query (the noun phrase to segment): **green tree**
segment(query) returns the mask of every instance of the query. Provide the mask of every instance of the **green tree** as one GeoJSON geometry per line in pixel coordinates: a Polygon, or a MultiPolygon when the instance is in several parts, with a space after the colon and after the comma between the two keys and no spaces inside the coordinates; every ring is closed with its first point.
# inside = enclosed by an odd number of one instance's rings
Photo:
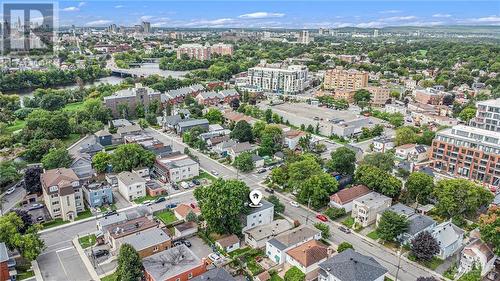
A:
{"type": "Polygon", "coordinates": [[[233,164],[239,171],[244,172],[248,172],[252,171],[255,167],[255,165],[252,159],[252,153],[250,152],[243,152],[238,156],[234,159],[234,163],[233,164]]]}
{"type": "Polygon", "coordinates": [[[378,168],[386,172],[391,172],[394,167],[394,155],[391,153],[383,153],[375,152],[377,153],[372,153],[367,155],[363,158],[362,165],[370,165],[378,168]]]}
{"type": "Polygon", "coordinates": [[[122,144],[116,148],[111,156],[110,163],[112,166],[114,172],[130,171],[134,168],[141,167],[151,167],[155,160],[155,154],[141,147],[139,144],[132,143],[130,144],[122,144]]]}
{"type": "Polygon", "coordinates": [[[264,118],[267,123],[272,123],[273,121],[272,117],[273,113],[271,109],[267,109],[264,113],[264,118]]]}
{"type": "Polygon", "coordinates": [[[252,131],[254,136],[259,139],[260,139],[264,130],[266,126],[266,123],[262,121],[258,121],[254,123],[252,131]]]}
{"type": "Polygon", "coordinates": [[[331,172],[337,172],[343,175],[352,175],[354,174],[356,158],[354,151],[353,151],[346,147],[340,147],[331,153],[331,160],[327,162],[326,167],[331,172]]]}
{"type": "Polygon", "coordinates": [[[244,182],[236,180],[228,180],[218,179],[210,185],[195,189],[194,195],[200,205],[201,212],[209,230],[221,234],[237,234],[241,233],[242,225],[241,227],[240,215],[245,213],[247,211],[244,203],[248,202],[248,198],[250,191],[249,187],[244,182]]]}
{"type": "Polygon", "coordinates": [[[458,280],[459,281],[481,281],[481,271],[482,271],[480,266],[474,266],[473,269],[468,272],[464,273],[458,280]]]}
{"type": "Polygon", "coordinates": [[[14,212],[10,212],[5,215],[0,217],[0,229],[3,229],[0,233],[0,242],[4,242],[9,249],[18,249],[23,258],[29,261],[36,259],[39,254],[44,250],[44,242],[40,239],[37,226],[27,226],[19,216],[14,212]],[[21,232],[22,229],[24,233],[21,232]]]}
{"type": "Polygon", "coordinates": [[[377,232],[382,240],[389,241],[394,241],[398,236],[406,231],[409,225],[409,223],[406,217],[398,214],[392,211],[383,211],[382,215],[377,228],[377,232]]]}
{"type": "Polygon", "coordinates": [[[67,168],[71,165],[73,159],[66,149],[62,148],[54,148],[56,149],[51,149],[41,160],[44,169],[67,168]]]}
{"type": "Polygon", "coordinates": [[[396,128],[401,126],[404,125],[404,118],[403,114],[399,113],[394,113],[396,114],[392,114],[388,119],[388,122],[396,128]]]}
{"type": "Polygon", "coordinates": [[[364,89],[359,89],[361,90],[357,90],[354,95],[354,100],[357,105],[361,107],[360,104],[360,103],[367,104],[371,101],[371,94],[368,90],[364,89]]]}
{"type": "Polygon", "coordinates": [[[427,204],[434,189],[434,181],[432,177],[422,172],[412,172],[408,178],[405,184],[405,200],[408,202],[416,202],[419,204],[427,204]]]}
{"type": "Polygon", "coordinates": [[[481,215],[479,222],[479,226],[481,237],[484,241],[493,245],[495,253],[500,256],[500,237],[499,233],[500,225],[500,207],[496,206],[491,206],[486,214],[481,215]]]}
{"type": "Polygon", "coordinates": [[[433,193],[437,201],[435,208],[436,212],[444,217],[449,218],[470,217],[476,215],[479,208],[486,206],[493,200],[493,196],[491,192],[483,187],[465,179],[446,179],[438,182],[435,187],[433,193]]]}
{"type": "Polygon", "coordinates": [[[288,165],[287,169],[288,177],[288,184],[292,189],[296,190],[302,185],[304,181],[311,177],[315,175],[319,175],[323,173],[321,166],[316,160],[316,159],[309,155],[305,156],[304,155],[302,160],[294,162],[288,165]]]}
{"type": "Polygon", "coordinates": [[[330,229],[328,225],[324,223],[316,222],[318,223],[314,223],[314,227],[321,231],[322,238],[326,240],[327,239],[329,239],[330,235],[330,229]]]}
{"type": "Polygon", "coordinates": [[[4,162],[0,162],[0,187],[5,186],[16,181],[17,181],[22,178],[22,176],[19,171],[20,170],[19,168],[14,161],[2,161],[4,162]]]}
{"type": "Polygon", "coordinates": [[[300,269],[295,266],[293,266],[285,273],[284,277],[284,281],[304,281],[305,279],[305,275],[300,269]]]}
{"type": "Polygon", "coordinates": [[[411,242],[411,254],[418,260],[430,261],[440,250],[439,245],[435,238],[427,231],[423,231],[418,234],[411,242]]]}
{"type": "Polygon", "coordinates": [[[466,107],[460,112],[459,117],[462,121],[467,122],[468,122],[473,118],[475,117],[476,113],[476,108],[472,107],[466,107]]]}
{"type": "Polygon", "coordinates": [[[274,125],[267,125],[263,131],[261,137],[260,155],[268,155],[266,156],[272,155],[276,152],[281,150],[282,146],[283,137],[283,133],[282,129],[278,126],[274,125]]]}
{"type": "Polygon", "coordinates": [[[111,155],[106,152],[102,151],[95,154],[92,158],[92,166],[96,171],[97,173],[101,173],[105,172],[111,161],[111,155]]]}
{"type": "Polygon", "coordinates": [[[356,170],[355,177],[356,183],[365,184],[368,188],[392,198],[396,198],[399,194],[401,190],[402,184],[400,180],[378,168],[373,166],[367,165],[362,165],[356,170]]]}
{"type": "Polygon", "coordinates": [[[240,142],[244,142],[248,141],[252,143],[254,136],[251,125],[244,120],[240,120],[242,121],[237,122],[235,126],[231,132],[230,135],[231,138],[236,139],[240,142]]]}
{"type": "Polygon", "coordinates": [[[222,123],[224,119],[223,115],[221,111],[215,108],[210,108],[209,110],[204,116],[209,122],[211,124],[222,124],[222,123]]]}
{"type": "Polygon", "coordinates": [[[347,242],[343,242],[338,245],[337,252],[340,253],[348,249],[353,249],[354,251],[354,249],[353,245],[347,242]]]}
{"type": "Polygon", "coordinates": [[[118,264],[116,271],[117,281],[135,281],[143,279],[143,268],[140,256],[134,248],[129,244],[124,243],[120,247],[120,251],[119,251],[117,264],[118,264]]]}
{"type": "Polygon", "coordinates": [[[303,204],[308,204],[310,201],[310,206],[316,209],[322,208],[328,204],[330,195],[338,190],[338,182],[334,178],[329,175],[325,173],[319,173],[321,174],[311,176],[303,181],[298,193],[297,197],[297,201],[303,204]]]}
{"type": "Polygon", "coordinates": [[[406,126],[402,127],[401,127],[396,130],[396,138],[395,136],[396,144],[397,146],[410,143],[416,143],[418,139],[418,136],[415,130],[410,127],[406,126]]]}
{"type": "Polygon", "coordinates": [[[274,205],[274,214],[276,215],[283,214],[285,209],[285,205],[280,201],[278,197],[274,195],[270,195],[267,199],[270,203],[274,205]]]}

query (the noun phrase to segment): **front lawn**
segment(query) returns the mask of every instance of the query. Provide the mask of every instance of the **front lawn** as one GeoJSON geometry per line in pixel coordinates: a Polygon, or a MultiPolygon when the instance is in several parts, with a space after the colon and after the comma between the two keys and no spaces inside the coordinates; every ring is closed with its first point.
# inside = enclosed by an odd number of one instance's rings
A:
{"type": "Polygon", "coordinates": [[[216,178],[207,172],[203,170],[200,170],[200,172],[198,176],[194,177],[194,179],[199,179],[197,180],[203,179],[207,179],[211,181],[215,181],[216,179],[216,178]]]}
{"type": "Polygon", "coordinates": [[[284,279],[279,276],[277,272],[273,272],[269,275],[271,275],[270,281],[283,281],[284,279]]]}
{"type": "Polygon", "coordinates": [[[15,132],[24,128],[26,124],[27,123],[23,120],[16,119],[13,123],[5,127],[5,135],[10,135],[15,132]]]}
{"type": "Polygon", "coordinates": [[[63,139],[62,142],[63,143],[65,147],[70,147],[72,145],[82,137],[80,134],[76,134],[72,133],[74,134],[69,134],[67,138],[63,139]]]}
{"type": "Polygon", "coordinates": [[[117,274],[115,271],[115,273],[108,275],[100,279],[102,281],[116,281],[117,279],[117,274]]]}
{"type": "Polygon", "coordinates": [[[173,212],[170,210],[165,210],[155,215],[155,217],[162,221],[165,225],[167,225],[177,221],[177,219],[173,212]]]}
{"type": "Polygon", "coordinates": [[[352,228],[355,222],[354,219],[355,218],[349,217],[343,221],[342,220],[342,224],[350,228],[352,228]]]}
{"type": "Polygon", "coordinates": [[[153,196],[147,195],[145,196],[134,200],[134,203],[138,204],[142,204],[144,202],[149,200],[150,201],[155,200],[160,197],[162,196],[153,196]]]}
{"type": "Polygon", "coordinates": [[[72,103],[66,104],[64,108],[63,109],[64,111],[73,112],[78,110],[82,108],[83,108],[83,103],[85,102],[76,102],[72,103]]]}
{"type": "Polygon", "coordinates": [[[428,261],[419,260],[416,260],[416,257],[410,253],[410,254],[408,257],[409,260],[415,261],[424,266],[430,269],[434,270],[440,265],[445,261],[435,256],[430,260],[428,261]]]}
{"type": "Polygon", "coordinates": [[[96,238],[95,234],[91,234],[91,235],[84,236],[79,238],[78,240],[83,249],[85,249],[89,247],[94,245],[96,242],[96,238]]]}
{"type": "Polygon", "coordinates": [[[76,221],[84,219],[91,217],[92,217],[92,213],[91,213],[90,209],[86,209],[85,211],[78,213],[78,214],[75,220],[76,221]]]}
{"type": "Polygon", "coordinates": [[[29,263],[24,263],[22,264],[17,264],[15,268],[17,272],[16,280],[22,280],[30,278],[34,276],[35,275],[33,270],[31,268],[31,264],[29,263]]]}
{"type": "Polygon", "coordinates": [[[264,271],[262,267],[256,262],[255,258],[252,258],[247,261],[247,266],[248,270],[252,273],[253,276],[255,276],[259,274],[264,271]]]}
{"type": "Polygon", "coordinates": [[[46,222],[42,223],[42,228],[45,229],[51,228],[54,227],[68,223],[70,222],[68,221],[64,221],[60,218],[59,218],[46,222]]]}
{"type": "Polygon", "coordinates": [[[374,240],[378,240],[379,239],[379,235],[377,231],[375,230],[371,232],[366,235],[368,237],[374,240]]]}

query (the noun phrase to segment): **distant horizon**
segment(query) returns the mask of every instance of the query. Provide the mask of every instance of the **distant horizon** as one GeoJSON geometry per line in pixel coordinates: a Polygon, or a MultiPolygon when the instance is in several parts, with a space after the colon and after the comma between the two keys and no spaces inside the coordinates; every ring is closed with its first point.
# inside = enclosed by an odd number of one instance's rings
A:
{"type": "Polygon", "coordinates": [[[235,28],[258,29],[308,29],[353,27],[358,28],[413,27],[459,26],[500,26],[500,1],[325,1],[317,0],[309,1],[293,0],[289,1],[279,0],[272,1],[256,0],[216,1],[207,0],[203,1],[72,1],[64,0],[58,2],[59,25],[63,27],[75,25],[81,27],[104,27],[114,24],[118,26],[132,26],[143,21],[151,22],[152,27],[169,28],[235,28]]]}

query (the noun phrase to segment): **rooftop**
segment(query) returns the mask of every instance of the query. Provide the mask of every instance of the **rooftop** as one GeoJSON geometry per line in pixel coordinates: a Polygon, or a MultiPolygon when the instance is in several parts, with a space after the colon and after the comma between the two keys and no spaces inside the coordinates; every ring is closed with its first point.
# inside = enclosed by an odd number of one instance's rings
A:
{"type": "Polygon", "coordinates": [[[315,236],[321,231],[314,229],[307,226],[300,226],[302,227],[295,228],[283,233],[268,241],[272,245],[281,250],[284,250],[300,242],[315,236]]]}
{"type": "Polygon", "coordinates": [[[358,198],[371,192],[369,188],[364,185],[357,185],[350,188],[343,189],[332,195],[330,196],[331,200],[336,199],[338,200],[340,204],[345,204],[350,202],[357,198],[358,198]]]}
{"type": "Polygon", "coordinates": [[[398,203],[386,209],[381,212],[382,213],[386,211],[391,211],[396,213],[400,215],[403,215],[408,218],[409,217],[415,214],[415,210],[412,208],[405,205],[401,203],[398,203]]]}
{"type": "Polygon", "coordinates": [[[226,247],[231,246],[240,242],[240,240],[235,234],[231,235],[218,239],[216,242],[222,246],[222,247],[226,247]]]}
{"type": "Polygon", "coordinates": [[[329,274],[334,276],[340,281],[373,281],[386,274],[387,270],[378,263],[374,258],[360,254],[351,249],[348,249],[336,255],[335,255],[324,262],[319,264],[320,269],[319,274],[324,275],[329,274]]]}
{"type": "Polygon", "coordinates": [[[259,207],[248,207],[247,210],[249,211],[247,215],[253,214],[269,208],[274,208],[274,205],[266,200],[262,199],[260,202],[260,204],[263,204],[259,207]]]}
{"type": "Polygon", "coordinates": [[[126,221],[122,221],[112,224],[107,227],[107,230],[113,238],[117,239],[154,227],[158,226],[158,223],[145,217],[140,217],[126,221]]]}
{"type": "Polygon", "coordinates": [[[177,126],[182,127],[188,127],[200,125],[208,125],[209,123],[207,119],[189,119],[191,120],[182,121],[177,124],[177,126]]]}
{"type": "Polygon", "coordinates": [[[120,172],[117,176],[117,179],[127,186],[138,183],[146,183],[146,180],[136,173],[135,172],[123,171],[124,172],[120,172]]]}
{"type": "Polygon", "coordinates": [[[184,272],[199,266],[202,264],[201,259],[196,256],[192,251],[183,244],[182,244],[145,258],[142,260],[145,271],[155,280],[166,280],[182,272],[184,272]]]}
{"type": "Polygon", "coordinates": [[[387,200],[390,199],[388,200],[392,199],[382,194],[376,192],[372,192],[368,194],[367,194],[356,199],[353,201],[358,202],[365,205],[370,208],[378,206],[382,204],[387,200]]]}
{"type": "Polygon", "coordinates": [[[4,262],[9,260],[9,257],[6,245],[4,242],[1,242],[0,245],[0,262],[4,262]]]}
{"type": "Polygon", "coordinates": [[[190,280],[192,281],[235,281],[236,279],[224,269],[222,268],[216,268],[212,270],[210,270],[198,276],[190,280]]]}
{"type": "Polygon", "coordinates": [[[423,215],[415,215],[409,218],[409,223],[408,228],[405,232],[413,236],[414,235],[420,232],[430,226],[436,223],[433,219],[427,216],[423,215]]]}
{"type": "Polygon", "coordinates": [[[283,219],[277,219],[279,220],[274,220],[272,223],[259,226],[256,227],[245,231],[251,238],[258,241],[265,238],[273,236],[278,235],[292,228],[292,226],[287,220],[283,219]]]}
{"type": "Polygon", "coordinates": [[[322,243],[318,241],[313,239],[301,245],[291,249],[286,253],[305,267],[308,267],[319,262],[324,259],[328,258],[328,251],[327,246],[322,243]]]}
{"type": "Polygon", "coordinates": [[[132,234],[123,238],[120,242],[122,244],[130,244],[137,251],[139,251],[171,240],[168,234],[164,232],[161,228],[156,227],[152,228],[132,234]]]}

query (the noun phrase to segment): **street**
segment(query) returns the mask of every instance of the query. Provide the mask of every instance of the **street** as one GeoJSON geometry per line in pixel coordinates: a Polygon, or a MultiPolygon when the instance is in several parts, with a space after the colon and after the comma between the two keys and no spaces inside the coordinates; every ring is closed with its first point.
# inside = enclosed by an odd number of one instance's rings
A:
{"type": "Polygon", "coordinates": [[[17,187],[13,193],[12,194],[8,194],[4,193],[0,200],[2,201],[0,205],[1,206],[1,210],[0,214],[5,214],[8,212],[13,208],[23,199],[26,194],[26,190],[22,187],[17,187]]]}

